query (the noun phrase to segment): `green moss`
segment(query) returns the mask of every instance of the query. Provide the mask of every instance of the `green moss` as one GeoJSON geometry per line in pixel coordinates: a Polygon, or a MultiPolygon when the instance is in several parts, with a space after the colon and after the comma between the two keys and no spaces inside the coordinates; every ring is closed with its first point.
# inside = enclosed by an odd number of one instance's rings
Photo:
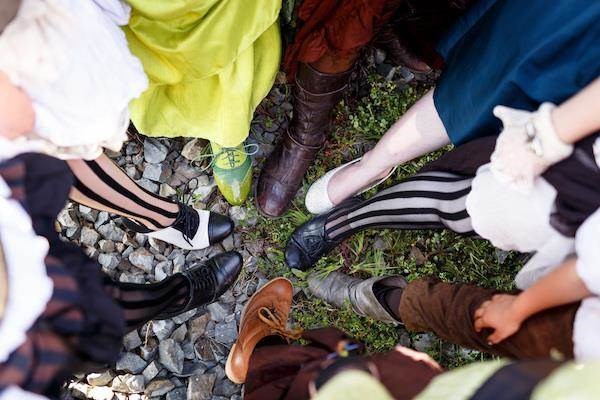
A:
{"type": "MultiPolygon", "coordinates": [[[[360,232],[343,243],[329,255],[321,259],[314,270],[323,274],[336,270],[362,277],[401,274],[410,280],[425,276],[432,275],[449,282],[468,282],[500,289],[513,289],[513,276],[520,266],[518,256],[512,253],[500,262],[495,250],[488,242],[459,236],[448,231],[414,231],[381,230],[360,232]]],[[[370,89],[365,97],[353,102],[345,102],[337,108],[333,133],[314,165],[309,169],[304,183],[305,189],[328,170],[359,156],[367,149],[374,145],[380,136],[424,93],[424,89],[402,88],[377,76],[370,76],[368,82],[370,89]]],[[[408,335],[403,329],[358,316],[348,308],[339,310],[303,293],[296,297],[296,302],[292,315],[298,325],[306,329],[327,326],[336,326],[367,345],[368,351],[382,351],[392,348],[402,336],[408,335]]],[[[306,287],[305,273],[290,271],[284,262],[283,251],[288,238],[296,227],[310,218],[301,200],[297,199],[288,212],[280,219],[267,219],[260,216],[257,225],[243,234],[249,237],[264,238],[267,244],[264,256],[257,265],[269,277],[284,276],[297,279],[297,286],[306,287]]],[[[428,352],[447,367],[453,367],[486,357],[478,352],[470,352],[437,339],[432,342],[428,352]]],[[[369,196],[403,178],[409,176],[450,148],[449,147],[399,167],[394,177],[367,194],[369,196]]],[[[415,341],[419,335],[409,334],[415,341]]]]}

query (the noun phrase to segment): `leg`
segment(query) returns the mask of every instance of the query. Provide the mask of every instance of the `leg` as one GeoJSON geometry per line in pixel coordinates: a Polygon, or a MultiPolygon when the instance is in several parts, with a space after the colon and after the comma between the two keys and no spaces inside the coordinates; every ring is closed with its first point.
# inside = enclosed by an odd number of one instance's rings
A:
{"type": "Polygon", "coordinates": [[[171,226],[175,221],[179,212],[179,205],[175,202],[151,193],[138,185],[132,180],[113,162],[105,154],[92,161],[74,160],[67,162],[76,178],[75,184],[70,195],[72,200],[92,208],[102,210],[132,219],[149,229],[154,230],[162,229],[171,226]]]}
{"type": "Polygon", "coordinates": [[[180,314],[213,302],[234,284],[242,268],[243,260],[242,256],[236,252],[223,252],[204,262],[197,263],[182,273],[175,274],[158,283],[148,284],[136,284],[115,282],[107,277],[103,280],[104,289],[123,310],[127,331],[135,329],[153,319],[167,319],[172,318],[180,314]]]}
{"type": "Polygon", "coordinates": [[[435,108],[432,89],[427,94],[408,110],[406,114],[391,127],[372,150],[364,154],[361,161],[340,170],[331,178],[328,187],[328,195],[333,204],[339,204],[345,199],[353,195],[371,183],[385,176],[394,166],[399,165],[444,146],[450,143],[446,130],[435,108]]]}
{"type": "Polygon", "coordinates": [[[287,131],[283,132],[277,146],[265,162],[257,183],[256,196],[257,208],[264,214],[275,217],[284,213],[301,185],[304,174],[313,161],[326,140],[326,134],[334,107],[343,96],[351,70],[362,50],[372,39],[381,25],[390,17],[400,4],[400,0],[371,0],[366,8],[364,1],[338,1],[326,0],[317,5],[313,2],[304,2],[298,13],[305,22],[296,34],[294,42],[287,50],[284,68],[294,83],[294,116],[287,131]],[[323,40],[314,40],[317,35],[323,40]]]}
{"type": "Polygon", "coordinates": [[[68,164],[75,176],[75,184],[70,193],[70,199],[92,208],[102,210],[122,216],[134,221],[129,227],[137,232],[147,234],[155,239],[161,240],[187,250],[202,249],[221,241],[233,231],[233,221],[227,217],[204,210],[196,210],[189,206],[156,195],[142,188],[132,180],[114,163],[104,154],[94,161],[72,160],[68,164]]]}
{"type": "Polygon", "coordinates": [[[282,136],[274,150],[265,162],[257,183],[256,205],[265,214],[271,216],[279,216],[286,210],[301,185],[304,174],[313,161],[326,139],[326,133],[333,108],[341,98],[345,90],[350,72],[346,67],[353,64],[354,57],[347,59],[336,59],[333,55],[324,57],[322,61],[315,64],[318,68],[308,64],[301,64],[295,78],[294,93],[294,115],[289,128],[282,136]],[[318,69],[335,72],[328,73],[322,72],[318,69]]]}
{"type": "Polygon", "coordinates": [[[488,345],[486,338],[489,332],[476,333],[473,327],[473,314],[480,304],[492,297],[497,291],[471,285],[443,283],[431,278],[413,281],[403,291],[398,309],[400,317],[408,329],[415,331],[431,331],[444,340],[464,346],[494,354],[516,358],[532,358],[547,357],[554,351],[558,351],[568,358],[573,358],[573,345],[572,338],[574,317],[579,305],[578,303],[555,308],[539,313],[528,319],[517,333],[496,345],[488,345]]]}
{"type": "Polygon", "coordinates": [[[556,351],[568,358],[573,358],[573,343],[572,338],[574,317],[579,307],[579,303],[553,308],[537,314],[527,320],[516,334],[495,345],[489,345],[486,339],[490,332],[477,333],[474,328],[474,312],[483,302],[491,298],[498,291],[479,287],[472,285],[443,283],[434,278],[419,279],[408,283],[401,276],[375,277],[365,280],[340,273],[336,271],[323,278],[313,273],[308,279],[309,289],[313,295],[337,307],[349,304],[357,314],[370,317],[383,322],[394,323],[403,323],[408,330],[419,332],[432,332],[446,341],[481,351],[502,356],[520,359],[549,357],[556,351]]]}
{"type": "Polygon", "coordinates": [[[181,274],[175,274],[158,283],[148,284],[137,284],[116,282],[106,277],[104,285],[105,290],[118,304],[122,308],[127,332],[137,329],[145,323],[153,319],[163,312],[176,312],[183,309],[187,303],[190,292],[189,281],[181,274]]]}
{"type": "Polygon", "coordinates": [[[472,178],[444,172],[429,172],[418,174],[394,186],[379,193],[370,199],[362,202],[357,206],[339,209],[329,214],[325,227],[327,238],[334,239],[345,237],[367,228],[428,229],[448,228],[458,233],[470,235],[474,234],[465,206],[466,196],[470,192],[472,178]]]}
{"type": "Polygon", "coordinates": [[[422,229],[435,229],[448,228],[456,232],[467,235],[474,235],[469,217],[465,208],[466,197],[470,190],[472,178],[444,172],[433,171],[418,174],[394,186],[379,193],[369,200],[362,201],[357,198],[348,200],[328,213],[318,216],[296,229],[288,242],[286,249],[286,261],[291,268],[307,269],[346,238],[361,230],[371,228],[422,229]],[[320,241],[315,242],[315,232],[322,236],[320,241]]]}

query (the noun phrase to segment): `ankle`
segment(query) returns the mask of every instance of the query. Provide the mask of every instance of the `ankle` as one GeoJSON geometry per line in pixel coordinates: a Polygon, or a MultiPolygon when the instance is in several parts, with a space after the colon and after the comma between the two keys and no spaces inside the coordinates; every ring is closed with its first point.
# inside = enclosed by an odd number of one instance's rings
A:
{"type": "Polygon", "coordinates": [[[184,284],[184,290],[183,288],[175,294],[173,295],[171,304],[167,307],[166,311],[171,312],[176,312],[184,309],[190,301],[192,293],[192,288],[190,280],[182,273],[177,273],[165,279],[171,280],[171,285],[176,286],[184,284]]]}
{"type": "Polygon", "coordinates": [[[360,170],[363,176],[367,179],[369,179],[369,183],[383,178],[391,172],[395,165],[389,165],[385,163],[375,154],[373,154],[373,149],[363,155],[360,162],[356,163],[357,171],[360,170]]]}
{"type": "Polygon", "coordinates": [[[164,217],[156,221],[159,222],[161,225],[161,227],[159,227],[155,230],[159,230],[168,228],[173,226],[177,219],[177,217],[172,218],[164,217]]]}

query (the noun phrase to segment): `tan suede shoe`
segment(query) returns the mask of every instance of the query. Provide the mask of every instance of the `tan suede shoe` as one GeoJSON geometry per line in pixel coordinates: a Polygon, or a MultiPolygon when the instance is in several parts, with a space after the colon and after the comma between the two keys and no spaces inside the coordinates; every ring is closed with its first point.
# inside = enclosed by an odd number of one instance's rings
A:
{"type": "Polygon", "coordinates": [[[301,332],[288,330],[286,324],[291,307],[293,295],[293,288],[291,282],[284,278],[276,278],[266,284],[254,294],[243,310],[240,323],[239,335],[229,354],[225,369],[227,377],[235,383],[241,384],[245,382],[250,358],[255,347],[260,340],[268,336],[277,335],[290,339],[298,339],[301,332]]]}

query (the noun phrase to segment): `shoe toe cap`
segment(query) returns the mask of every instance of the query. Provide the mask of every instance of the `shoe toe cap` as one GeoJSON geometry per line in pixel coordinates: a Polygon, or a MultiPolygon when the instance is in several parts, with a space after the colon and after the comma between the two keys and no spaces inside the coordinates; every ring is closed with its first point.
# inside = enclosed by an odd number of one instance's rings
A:
{"type": "Polygon", "coordinates": [[[301,248],[292,237],[288,242],[286,246],[285,253],[285,260],[290,269],[296,269],[304,271],[313,266],[304,253],[301,248]]]}
{"type": "Polygon", "coordinates": [[[267,174],[262,173],[257,184],[256,195],[256,205],[261,212],[266,215],[272,217],[279,217],[287,210],[295,192],[287,186],[282,184],[267,174]]]}
{"type": "Polygon", "coordinates": [[[243,258],[237,251],[232,251],[223,253],[213,256],[213,260],[216,270],[216,275],[220,286],[228,286],[234,283],[242,269],[243,263],[243,258]]]}
{"type": "Polygon", "coordinates": [[[220,242],[232,233],[234,229],[234,224],[232,220],[228,217],[220,214],[211,212],[210,214],[208,226],[208,233],[209,241],[210,245],[220,242]]]}

